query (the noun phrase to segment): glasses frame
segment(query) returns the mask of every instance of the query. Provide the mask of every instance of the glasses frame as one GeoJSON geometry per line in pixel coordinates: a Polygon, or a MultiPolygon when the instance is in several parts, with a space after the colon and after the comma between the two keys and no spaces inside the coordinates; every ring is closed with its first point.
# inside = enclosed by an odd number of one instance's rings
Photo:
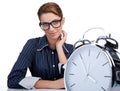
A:
{"type": "Polygon", "coordinates": [[[58,20],[54,20],[50,22],[40,22],[39,25],[41,28],[41,29],[46,30],[50,29],[50,24],[53,28],[57,28],[61,26],[61,24],[62,18],[58,20]],[[60,22],[60,25],[56,27],[53,25],[53,21],[54,23],[55,21],[60,22]],[[42,24],[48,24],[49,25],[47,29],[42,28],[42,24]]]}

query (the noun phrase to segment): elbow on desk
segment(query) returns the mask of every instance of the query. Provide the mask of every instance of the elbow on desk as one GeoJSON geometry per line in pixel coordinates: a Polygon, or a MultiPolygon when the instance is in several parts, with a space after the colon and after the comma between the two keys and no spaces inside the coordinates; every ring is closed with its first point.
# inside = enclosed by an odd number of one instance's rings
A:
{"type": "Polygon", "coordinates": [[[21,89],[25,89],[25,88],[18,84],[20,83],[13,80],[7,80],[7,84],[8,88],[21,89]]]}

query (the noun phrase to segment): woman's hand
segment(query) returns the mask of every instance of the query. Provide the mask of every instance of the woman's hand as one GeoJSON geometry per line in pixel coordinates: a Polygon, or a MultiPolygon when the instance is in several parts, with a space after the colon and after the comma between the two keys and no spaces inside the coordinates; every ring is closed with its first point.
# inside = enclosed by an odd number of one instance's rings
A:
{"type": "Polygon", "coordinates": [[[56,43],[56,49],[60,47],[62,47],[65,42],[67,38],[67,34],[64,30],[61,35],[58,39],[56,43]]]}
{"type": "Polygon", "coordinates": [[[67,59],[64,52],[63,47],[64,42],[65,43],[67,37],[67,33],[65,31],[61,32],[63,33],[63,37],[61,39],[61,36],[59,37],[57,42],[56,45],[56,49],[58,54],[59,62],[59,63],[64,64],[66,63],[67,59]]]}
{"type": "Polygon", "coordinates": [[[65,88],[64,83],[64,78],[61,78],[53,81],[49,80],[41,80],[37,81],[34,87],[37,89],[58,89],[65,88]]]}
{"type": "Polygon", "coordinates": [[[57,88],[65,88],[64,83],[64,78],[59,79],[54,81],[54,86],[57,88]]]}

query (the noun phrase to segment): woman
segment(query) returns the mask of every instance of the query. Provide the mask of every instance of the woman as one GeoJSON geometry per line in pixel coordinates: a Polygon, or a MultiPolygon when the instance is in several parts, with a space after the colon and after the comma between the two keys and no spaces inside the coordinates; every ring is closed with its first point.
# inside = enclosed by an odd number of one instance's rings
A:
{"type": "Polygon", "coordinates": [[[7,81],[9,89],[10,88],[23,88],[30,89],[34,88],[38,89],[43,88],[51,88],[56,89],[61,88],[65,88],[64,86],[64,82],[63,78],[64,72],[63,66],[66,62],[68,57],[70,56],[73,51],[73,46],[70,44],[65,43],[67,36],[66,32],[62,29],[63,23],[64,25],[65,20],[63,16],[61,8],[55,3],[53,2],[49,2],[44,4],[39,8],[38,13],[38,15],[40,22],[39,24],[41,28],[45,33],[46,34],[42,37],[37,38],[29,39],[25,45],[11,71],[9,75],[8,76],[8,81],[7,81]],[[28,67],[30,71],[32,76],[30,77],[25,77],[27,70],[28,67]]]}

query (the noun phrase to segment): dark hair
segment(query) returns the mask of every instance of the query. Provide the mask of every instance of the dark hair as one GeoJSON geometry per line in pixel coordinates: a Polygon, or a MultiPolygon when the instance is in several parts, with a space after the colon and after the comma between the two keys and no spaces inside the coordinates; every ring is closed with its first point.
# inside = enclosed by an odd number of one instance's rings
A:
{"type": "Polygon", "coordinates": [[[61,9],[59,5],[53,2],[48,2],[44,4],[39,8],[39,9],[37,13],[38,15],[39,20],[40,19],[42,14],[45,13],[52,13],[62,18],[63,16],[62,10],[61,9]]]}

